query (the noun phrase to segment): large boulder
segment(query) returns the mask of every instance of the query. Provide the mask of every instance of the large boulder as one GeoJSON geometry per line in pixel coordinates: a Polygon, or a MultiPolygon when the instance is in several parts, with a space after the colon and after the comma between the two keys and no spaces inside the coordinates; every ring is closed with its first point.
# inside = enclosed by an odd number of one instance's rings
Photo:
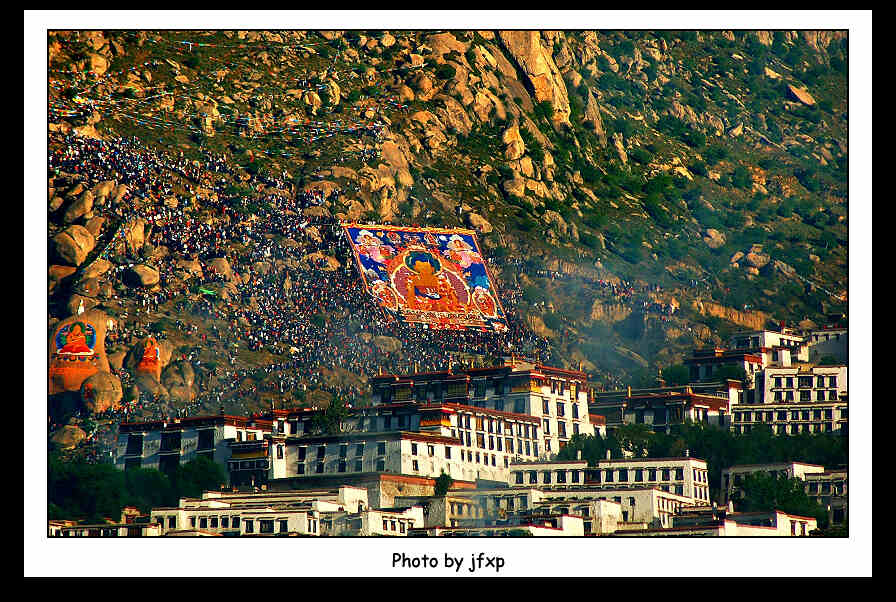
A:
{"type": "Polygon", "coordinates": [[[400,340],[396,338],[387,336],[376,336],[373,340],[374,345],[382,352],[393,353],[397,352],[402,348],[402,344],[400,340]]]}
{"type": "Polygon", "coordinates": [[[751,266],[755,268],[760,269],[766,266],[770,262],[770,257],[767,255],[750,251],[752,252],[747,253],[745,257],[746,262],[751,266]]]}
{"type": "Polygon", "coordinates": [[[79,279],[91,279],[98,278],[107,272],[113,265],[107,260],[100,258],[98,258],[84,268],[79,279]]]}
{"type": "Polygon", "coordinates": [[[78,266],[82,264],[94,247],[96,243],[95,237],[85,228],[79,225],[71,225],[62,232],[56,235],[53,239],[55,254],[62,263],[73,266],[78,266]]]}
{"type": "Polygon", "coordinates": [[[128,193],[128,187],[124,184],[118,184],[110,194],[111,201],[113,204],[117,204],[121,202],[128,193]]]}
{"type": "Polygon", "coordinates": [[[318,94],[308,89],[304,94],[302,98],[303,103],[308,106],[312,115],[316,115],[318,111],[322,105],[322,102],[318,94]]]}
{"type": "Polygon", "coordinates": [[[525,144],[520,134],[518,125],[513,125],[503,132],[502,140],[506,146],[505,151],[505,158],[509,160],[515,160],[519,159],[525,154],[526,150],[525,144]]]}
{"type": "Polygon", "coordinates": [[[816,102],[812,95],[804,88],[797,87],[791,84],[788,84],[787,89],[792,98],[808,106],[814,106],[816,102]]]}
{"type": "Polygon", "coordinates": [[[703,240],[711,249],[717,249],[725,245],[726,241],[725,235],[713,228],[710,228],[706,230],[703,240]]]}
{"type": "Polygon", "coordinates": [[[70,224],[92,211],[94,203],[94,194],[89,190],[85,190],[65,211],[63,218],[64,223],[70,224]]]}
{"type": "Polygon", "coordinates": [[[76,448],[81,442],[85,440],[87,436],[85,432],[76,425],[66,425],[53,434],[50,440],[63,450],[70,450],[76,448]]]}
{"type": "Polygon", "coordinates": [[[111,180],[106,180],[95,185],[91,190],[94,196],[94,203],[100,205],[104,204],[109,196],[116,189],[116,183],[111,180]]]}
{"type": "Polygon", "coordinates": [[[125,351],[116,351],[118,352],[108,354],[108,358],[109,364],[111,369],[117,371],[122,369],[127,352],[125,351]]]}
{"type": "Polygon", "coordinates": [[[72,288],[73,292],[79,295],[87,297],[95,298],[100,295],[100,283],[98,278],[87,278],[83,276],[76,282],[72,288]]]}
{"type": "Polygon", "coordinates": [[[122,385],[118,377],[108,372],[97,372],[83,381],[80,392],[83,404],[88,411],[95,414],[101,413],[109,409],[114,409],[118,408],[123,397],[122,385]]]}
{"type": "Polygon", "coordinates": [[[270,273],[274,266],[270,262],[264,261],[259,261],[252,263],[251,268],[253,273],[261,275],[266,275],[270,273]]]}
{"type": "Polygon", "coordinates": [[[77,316],[97,306],[98,303],[95,299],[78,294],[72,294],[66,305],[67,316],[77,316]]]}
{"type": "Polygon", "coordinates": [[[573,224],[569,223],[557,212],[553,210],[547,210],[542,216],[542,221],[550,227],[551,229],[562,237],[572,237],[574,231],[572,228],[573,224]]]}
{"type": "Polygon", "coordinates": [[[135,379],[135,386],[137,389],[138,393],[145,393],[162,398],[169,398],[169,393],[167,389],[151,375],[147,374],[138,374],[135,379]]]}
{"type": "Polygon", "coordinates": [[[109,64],[108,60],[100,54],[93,53],[88,56],[89,66],[89,70],[96,76],[102,76],[107,71],[109,64]]]}
{"type": "Polygon", "coordinates": [[[324,254],[318,251],[305,256],[300,260],[303,265],[309,268],[314,268],[328,272],[338,270],[341,266],[339,261],[333,257],[324,254]]]}
{"type": "Polygon", "coordinates": [[[159,283],[160,276],[158,270],[146,265],[140,264],[129,268],[125,273],[125,281],[129,286],[136,287],[149,287],[154,286],[159,283]]]}
{"type": "Polygon", "coordinates": [[[80,315],[74,315],[54,324],[49,341],[49,395],[70,391],[79,391],[84,380],[100,371],[109,372],[109,365],[105,350],[105,336],[110,319],[108,315],[98,310],[89,310],[80,315]]]}
{"type": "Polygon", "coordinates": [[[622,134],[619,132],[614,132],[613,137],[613,143],[620,161],[624,164],[627,164],[627,154],[626,152],[622,134]]]}
{"type": "Polygon", "coordinates": [[[87,230],[96,238],[99,238],[102,229],[106,222],[106,218],[99,216],[93,216],[88,219],[84,225],[87,230]]]}
{"type": "Polygon", "coordinates": [[[174,265],[176,270],[183,273],[188,277],[202,277],[203,273],[203,270],[201,265],[197,259],[178,259],[174,265]]]}
{"type": "Polygon", "coordinates": [[[432,49],[432,56],[442,59],[444,55],[453,52],[460,54],[464,54],[466,50],[466,45],[456,39],[453,34],[449,32],[430,35],[426,40],[426,44],[432,49]]]}
{"type": "Polygon", "coordinates": [[[161,382],[168,392],[172,399],[186,403],[195,400],[196,394],[195,372],[189,362],[181,361],[176,361],[167,366],[162,375],[161,382]]]}
{"type": "Polygon", "coordinates": [[[330,106],[335,106],[339,104],[341,97],[341,91],[339,85],[334,81],[330,80],[325,83],[325,88],[329,102],[330,106]]]}
{"type": "Polygon", "coordinates": [[[596,100],[591,92],[589,87],[587,95],[587,99],[584,113],[582,117],[583,124],[593,130],[602,144],[606,145],[606,136],[599,107],[596,100]]]}
{"type": "Polygon", "coordinates": [[[208,268],[209,272],[216,274],[222,277],[227,281],[233,280],[233,273],[230,264],[226,258],[214,258],[208,262],[208,268]]]}
{"type": "Polygon", "coordinates": [[[484,234],[490,233],[493,229],[490,223],[482,216],[476,213],[467,213],[465,216],[467,223],[472,227],[484,234]]]}
{"type": "Polygon", "coordinates": [[[48,270],[48,279],[51,285],[57,284],[70,277],[77,272],[77,268],[71,266],[51,265],[48,270]]]}
{"type": "Polygon", "coordinates": [[[512,31],[498,31],[501,40],[528,80],[537,102],[550,101],[554,111],[553,118],[554,122],[569,124],[570,107],[567,90],[562,77],[551,55],[550,49],[543,46],[541,42],[541,33],[537,31],[510,30],[512,31]]]}
{"type": "Polygon", "coordinates": [[[145,242],[145,229],[146,223],[143,219],[137,218],[123,226],[124,239],[132,251],[135,252],[142,248],[145,242]]]}

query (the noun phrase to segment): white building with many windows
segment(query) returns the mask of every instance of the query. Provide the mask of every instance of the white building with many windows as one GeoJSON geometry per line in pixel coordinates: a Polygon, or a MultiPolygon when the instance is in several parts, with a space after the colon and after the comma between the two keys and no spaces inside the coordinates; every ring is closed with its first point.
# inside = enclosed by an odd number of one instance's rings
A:
{"type": "Polygon", "coordinates": [[[494,537],[517,536],[521,534],[534,537],[581,537],[586,534],[583,517],[574,515],[544,515],[533,514],[524,516],[515,516],[504,519],[492,519],[474,524],[452,527],[444,527],[438,526],[415,530],[412,535],[420,537],[494,537]]]}
{"type": "Polygon", "coordinates": [[[272,416],[275,432],[269,437],[270,479],[379,472],[437,478],[443,471],[455,480],[464,481],[485,480],[507,482],[509,464],[515,459],[536,459],[542,455],[540,420],[533,416],[453,403],[398,402],[351,410],[341,426],[342,432],[330,435],[313,434],[311,426],[315,411],[275,411],[272,416]]]}
{"type": "Polygon", "coordinates": [[[455,480],[472,481],[479,480],[506,481],[510,457],[503,453],[493,453],[480,449],[473,451],[458,439],[430,433],[394,432],[294,438],[271,441],[275,456],[272,470],[275,478],[296,478],[343,474],[349,476],[366,473],[383,472],[413,476],[438,477],[443,471],[455,480]],[[282,457],[277,449],[282,446],[282,457]]]}
{"type": "Polygon", "coordinates": [[[324,535],[331,536],[377,536],[406,537],[412,529],[424,528],[424,510],[422,506],[414,505],[406,507],[387,509],[369,509],[354,513],[341,512],[324,515],[322,519],[324,535]]]}
{"type": "Polygon", "coordinates": [[[511,465],[511,486],[539,487],[552,490],[557,490],[583,485],[600,489],[615,489],[655,487],[663,491],[687,498],[698,504],[709,503],[709,487],[706,461],[695,458],[634,458],[599,461],[596,467],[589,467],[585,461],[566,461],[517,463],[511,465]]]}
{"type": "Polygon", "coordinates": [[[368,507],[366,489],[344,486],[335,489],[282,492],[206,492],[199,498],[182,498],[176,508],[154,508],[151,512],[151,521],[162,525],[162,536],[172,532],[196,531],[229,536],[256,535],[294,535],[321,536],[320,515],[330,512],[358,512],[368,507]]]}
{"type": "Polygon", "coordinates": [[[846,435],[848,427],[848,402],[844,399],[839,401],[817,402],[791,402],[738,405],[732,413],[731,429],[737,433],[747,433],[760,424],[771,428],[774,434],[783,435],[791,435],[803,433],[830,433],[839,432],[846,435]]]}
{"type": "Polygon", "coordinates": [[[536,362],[506,357],[503,365],[494,367],[401,375],[382,375],[370,378],[374,404],[385,404],[412,400],[427,403],[451,403],[503,412],[533,416],[539,420],[539,455],[555,454],[576,434],[593,435],[595,431],[587,409],[591,392],[585,372],[549,367],[536,362]]]}
{"type": "Polygon", "coordinates": [[[120,424],[115,453],[115,466],[122,470],[133,468],[150,468],[159,470],[167,473],[198,457],[205,457],[226,467],[231,455],[230,442],[253,441],[262,441],[265,435],[270,434],[272,426],[270,421],[258,418],[223,415],[213,415],[171,419],[167,421],[156,421],[120,424]]]}
{"type": "Polygon", "coordinates": [[[756,393],[755,403],[814,402],[836,402],[848,394],[846,366],[820,366],[808,364],[787,367],[767,367],[756,375],[756,393]]]}
{"type": "Polygon", "coordinates": [[[770,365],[788,365],[792,362],[809,362],[809,342],[804,336],[792,329],[783,328],[778,331],[766,330],[736,333],[730,340],[731,349],[742,351],[746,350],[758,352],[763,359],[763,367],[770,365]]]}
{"type": "Polygon", "coordinates": [[[726,426],[730,423],[730,410],[740,399],[742,385],[735,381],[726,381],[722,383],[713,383],[710,388],[693,386],[664,387],[640,390],[626,390],[594,393],[594,399],[589,406],[593,414],[604,416],[605,429],[614,429],[625,424],[645,424],[657,432],[671,433],[679,426],[687,422],[726,426]]]}

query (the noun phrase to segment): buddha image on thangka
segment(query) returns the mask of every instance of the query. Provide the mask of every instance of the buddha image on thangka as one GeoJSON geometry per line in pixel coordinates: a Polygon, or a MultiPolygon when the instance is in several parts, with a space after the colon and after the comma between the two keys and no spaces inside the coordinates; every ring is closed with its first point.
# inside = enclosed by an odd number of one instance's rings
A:
{"type": "Polygon", "coordinates": [[[407,228],[391,226],[363,226],[345,225],[346,233],[354,251],[355,258],[366,290],[384,310],[405,321],[423,323],[432,328],[476,328],[503,331],[507,329],[505,314],[498,300],[485,264],[472,231],[428,228],[407,228]]]}
{"type": "Polygon", "coordinates": [[[454,272],[450,263],[441,261],[430,252],[425,250],[412,249],[403,254],[403,262],[390,274],[394,288],[404,300],[407,309],[441,312],[459,312],[469,304],[470,296],[463,279],[454,272]]]}
{"type": "Polygon", "coordinates": [[[96,342],[96,332],[93,326],[86,322],[78,321],[62,327],[57,333],[55,341],[56,355],[61,359],[67,359],[73,361],[89,359],[94,355],[94,349],[96,342]]]}

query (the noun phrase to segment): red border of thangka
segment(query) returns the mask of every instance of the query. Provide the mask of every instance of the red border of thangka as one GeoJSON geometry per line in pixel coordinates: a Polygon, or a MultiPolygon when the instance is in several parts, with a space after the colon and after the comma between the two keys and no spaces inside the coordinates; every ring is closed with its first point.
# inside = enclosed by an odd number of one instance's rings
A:
{"type": "MultiPolygon", "coordinates": [[[[372,230],[415,232],[429,232],[441,234],[461,234],[470,235],[476,247],[476,251],[483,260],[483,266],[490,283],[493,287],[493,297],[509,330],[509,320],[508,315],[501,302],[497,287],[497,282],[490,271],[487,258],[483,256],[482,249],[474,230],[458,228],[416,227],[373,224],[360,224],[353,222],[340,222],[352,251],[353,258],[355,263],[366,294],[372,297],[366,281],[355,243],[351,238],[348,232],[349,228],[362,228],[372,230]]],[[[389,314],[378,302],[377,304],[384,312],[389,314]]],[[[460,328],[465,330],[471,328],[465,326],[460,328]]],[[[414,322],[423,324],[426,322],[414,322]]],[[[498,332],[491,328],[492,332],[498,332]]]]}

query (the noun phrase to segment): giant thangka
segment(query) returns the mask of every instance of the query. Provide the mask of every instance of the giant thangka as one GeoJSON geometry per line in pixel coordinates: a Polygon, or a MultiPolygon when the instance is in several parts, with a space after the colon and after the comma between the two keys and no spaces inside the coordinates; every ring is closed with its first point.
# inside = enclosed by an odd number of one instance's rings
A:
{"type": "Polygon", "coordinates": [[[344,228],[350,243],[365,289],[389,315],[406,322],[418,323],[432,329],[464,329],[471,328],[498,331],[507,331],[507,320],[473,230],[346,224],[344,228]]]}

